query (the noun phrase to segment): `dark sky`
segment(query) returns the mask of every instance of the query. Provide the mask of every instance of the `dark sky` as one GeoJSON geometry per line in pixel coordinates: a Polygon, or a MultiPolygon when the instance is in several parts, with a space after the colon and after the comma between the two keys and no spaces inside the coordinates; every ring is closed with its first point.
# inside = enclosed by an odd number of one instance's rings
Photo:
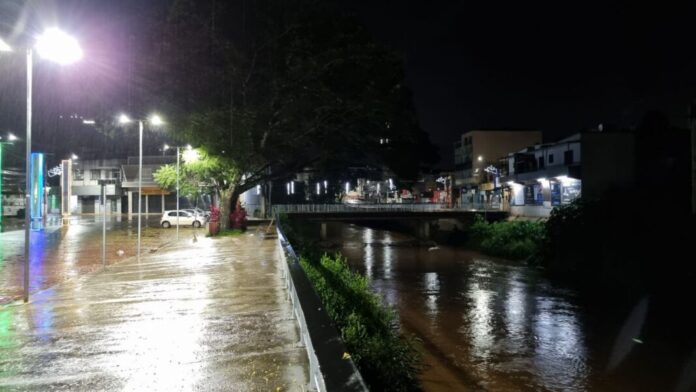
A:
{"type": "Polygon", "coordinates": [[[451,164],[452,144],[461,133],[471,129],[541,129],[547,142],[602,123],[631,128],[648,110],[664,111],[675,125],[684,125],[688,102],[696,97],[696,30],[692,27],[696,17],[694,2],[522,1],[507,3],[496,1],[475,2],[471,1],[361,1],[351,6],[378,37],[404,53],[408,81],[413,90],[422,126],[440,148],[444,164],[451,164]]]}
{"type": "MultiPolygon", "coordinates": [[[[551,141],[601,123],[631,128],[649,110],[660,110],[668,114],[674,124],[685,125],[686,105],[696,97],[696,30],[692,27],[696,17],[696,2],[675,2],[602,1],[560,2],[520,1],[512,2],[353,0],[342,4],[357,13],[379,39],[403,53],[408,82],[413,90],[421,124],[441,150],[444,167],[452,163],[452,144],[462,132],[473,129],[538,129],[544,131],[545,139],[551,141]]],[[[49,20],[55,18],[82,37],[85,48],[91,55],[82,65],[59,71],[42,62],[36,66],[36,87],[58,86],[64,106],[72,107],[71,101],[85,101],[80,92],[85,85],[99,86],[99,95],[89,104],[114,105],[114,112],[129,109],[119,97],[133,94],[126,83],[130,65],[127,54],[139,32],[133,16],[161,13],[167,0],[141,2],[134,0],[115,2],[102,0],[42,1],[31,7],[21,0],[0,0],[4,33],[16,25],[13,9],[23,9],[49,20]]],[[[0,79],[0,100],[3,106],[23,105],[21,56],[4,57],[2,72],[15,72],[0,79]]],[[[12,123],[22,124],[20,111],[17,115],[0,114],[1,131],[12,123]]],[[[43,127],[39,122],[36,126],[38,137],[43,127]]],[[[37,111],[42,107],[42,100],[37,97],[37,111]]],[[[55,101],[54,97],[46,95],[45,100],[55,101]]],[[[46,132],[55,135],[51,125],[46,132]]]]}

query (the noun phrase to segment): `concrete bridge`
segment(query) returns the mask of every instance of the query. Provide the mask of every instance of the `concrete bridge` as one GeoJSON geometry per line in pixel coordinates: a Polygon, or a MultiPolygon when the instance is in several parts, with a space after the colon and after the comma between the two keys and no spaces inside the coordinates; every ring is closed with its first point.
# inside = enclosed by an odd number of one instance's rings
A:
{"type": "Polygon", "coordinates": [[[423,239],[430,239],[432,228],[436,227],[440,230],[450,231],[456,229],[463,230],[474,221],[475,216],[481,216],[488,221],[498,221],[507,218],[509,213],[498,208],[485,208],[481,205],[476,208],[448,208],[439,204],[284,204],[273,206],[272,210],[274,214],[281,213],[294,217],[317,222],[321,222],[321,237],[326,238],[326,222],[335,221],[388,221],[397,222],[414,230],[416,235],[423,239]]]}

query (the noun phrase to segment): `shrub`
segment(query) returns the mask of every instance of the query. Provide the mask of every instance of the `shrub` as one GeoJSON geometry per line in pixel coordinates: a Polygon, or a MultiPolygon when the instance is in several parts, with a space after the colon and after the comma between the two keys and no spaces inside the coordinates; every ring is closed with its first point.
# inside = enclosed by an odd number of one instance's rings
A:
{"type": "Polygon", "coordinates": [[[371,291],[368,280],[359,274],[351,271],[344,258],[339,255],[332,256],[322,255],[319,260],[311,260],[302,256],[300,262],[320,298],[325,309],[337,327],[345,344],[353,359],[371,390],[390,391],[413,391],[420,390],[418,377],[420,362],[420,357],[412,342],[402,337],[393,311],[382,303],[381,298],[371,291]]]}
{"type": "Polygon", "coordinates": [[[489,223],[478,216],[470,229],[471,233],[471,245],[490,255],[505,257],[513,259],[523,259],[531,257],[538,253],[544,243],[545,233],[544,223],[540,222],[526,221],[509,221],[489,223]]]}

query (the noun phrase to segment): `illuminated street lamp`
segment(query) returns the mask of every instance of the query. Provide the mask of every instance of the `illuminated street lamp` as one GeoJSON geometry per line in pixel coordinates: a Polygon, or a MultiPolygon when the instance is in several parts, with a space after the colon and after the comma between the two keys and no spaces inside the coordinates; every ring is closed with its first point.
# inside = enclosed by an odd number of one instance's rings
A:
{"type": "Polygon", "coordinates": [[[12,48],[6,43],[1,39],[0,40],[0,52],[11,52],[12,50],[12,48]]]}
{"type": "Polygon", "coordinates": [[[120,124],[125,125],[137,120],[139,127],[139,158],[138,181],[138,228],[137,251],[137,261],[140,262],[141,248],[141,220],[142,190],[142,166],[143,144],[143,134],[144,122],[148,122],[151,126],[159,126],[163,124],[161,117],[155,114],[144,120],[143,119],[133,120],[129,118],[126,114],[119,114],[118,120],[120,124]]]}
{"type": "MultiPolygon", "coordinates": [[[[199,157],[198,152],[194,150],[190,144],[185,145],[187,146],[176,146],[177,165],[176,168],[176,209],[177,213],[176,218],[176,235],[177,241],[179,238],[179,189],[180,191],[179,178],[180,158],[181,156],[180,151],[181,147],[186,149],[183,154],[184,162],[192,163],[197,161],[199,157]]],[[[172,148],[165,144],[165,149],[172,148]]]]}
{"type": "MultiPolygon", "coordinates": [[[[37,37],[34,48],[30,47],[26,49],[27,83],[27,104],[26,127],[26,174],[25,214],[24,273],[24,289],[23,298],[24,302],[28,302],[29,290],[29,267],[30,245],[30,215],[31,175],[30,171],[31,157],[31,132],[32,110],[33,49],[35,49],[41,57],[63,65],[74,63],[82,58],[83,53],[76,39],[56,28],[50,28],[37,37]]],[[[0,39],[0,51],[8,52],[13,50],[9,44],[0,39]]]]}

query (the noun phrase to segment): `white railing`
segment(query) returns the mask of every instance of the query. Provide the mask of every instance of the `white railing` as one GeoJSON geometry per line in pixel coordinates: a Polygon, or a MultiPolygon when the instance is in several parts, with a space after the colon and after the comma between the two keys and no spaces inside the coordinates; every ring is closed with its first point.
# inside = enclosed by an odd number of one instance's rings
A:
{"type": "Polygon", "coordinates": [[[497,205],[483,205],[483,203],[464,204],[452,207],[448,207],[442,204],[398,204],[393,204],[277,204],[272,206],[273,215],[280,213],[301,213],[306,214],[319,213],[372,213],[395,212],[436,212],[459,211],[502,211],[501,206],[497,205]]]}
{"type": "Polygon", "coordinates": [[[294,315],[298,323],[301,342],[305,347],[308,355],[310,384],[310,390],[321,392],[330,392],[337,390],[352,392],[368,392],[361,375],[351,359],[343,359],[342,355],[346,350],[341,341],[337,331],[332,327],[329,317],[315,293],[299,262],[299,259],[284,233],[278,220],[276,231],[278,235],[279,255],[281,262],[283,275],[294,315]],[[312,336],[311,330],[318,331],[325,335],[327,329],[331,329],[331,336],[312,336]],[[306,317],[305,311],[312,312],[309,323],[306,317]],[[314,347],[316,339],[318,346],[314,347]]]}

